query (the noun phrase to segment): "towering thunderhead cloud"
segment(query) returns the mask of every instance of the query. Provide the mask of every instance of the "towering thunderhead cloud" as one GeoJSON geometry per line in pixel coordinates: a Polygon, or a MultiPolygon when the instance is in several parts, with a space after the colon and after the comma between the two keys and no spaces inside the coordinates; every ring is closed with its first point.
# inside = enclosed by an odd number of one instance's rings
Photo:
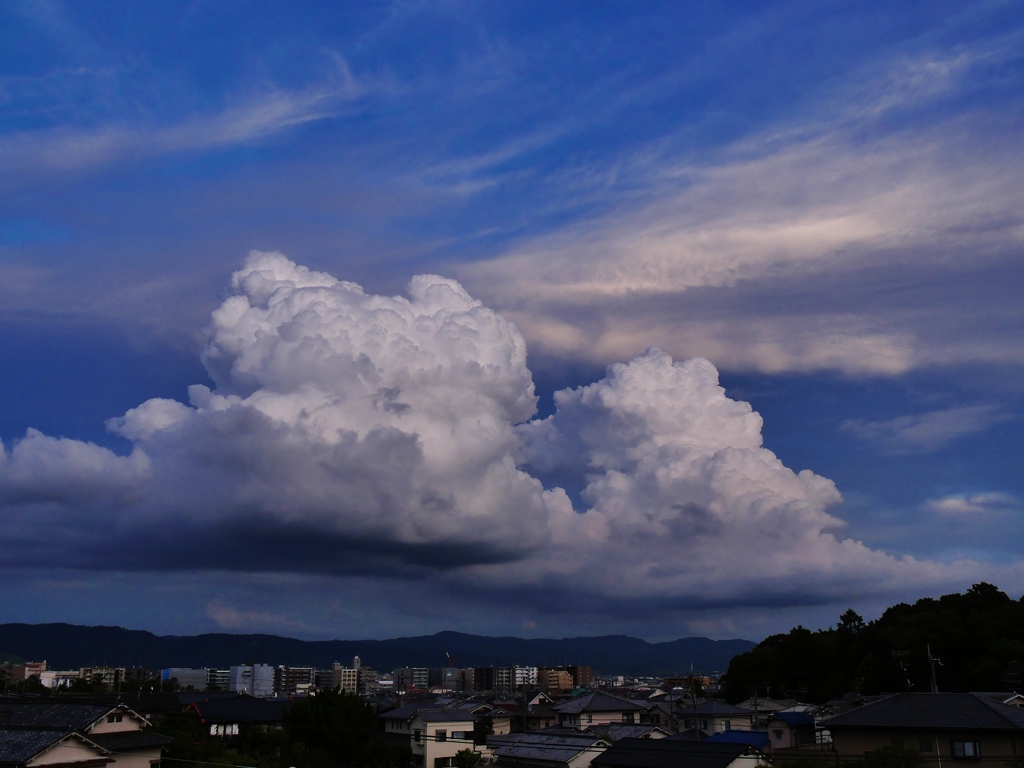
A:
{"type": "Polygon", "coordinates": [[[120,567],[140,569],[216,568],[440,578],[453,587],[589,593],[612,599],[667,601],[672,604],[733,604],[766,599],[817,600],[895,579],[936,580],[947,572],[938,565],[894,558],[833,534],[843,523],[825,510],[840,500],[833,483],[808,471],[793,473],[761,444],[761,419],[747,404],[727,398],[708,360],[673,361],[657,349],[610,369],[607,378],[589,386],[557,393],[555,415],[531,422],[537,402],[519,329],[471,298],[457,282],[435,276],[418,276],[411,281],[408,298],[368,295],[357,285],[296,265],[280,254],[254,253],[232,279],[232,294],[213,314],[203,359],[214,385],[190,387],[190,404],[151,399],[108,424],[134,445],[129,455],[32,431],[0,459],[0,499],[8,524],[4,557],[28,565],[49,557],[78,568],[107,568],[115,551],[120,567]],[[582,490],[575,508],[559,482],[582,490]]]}

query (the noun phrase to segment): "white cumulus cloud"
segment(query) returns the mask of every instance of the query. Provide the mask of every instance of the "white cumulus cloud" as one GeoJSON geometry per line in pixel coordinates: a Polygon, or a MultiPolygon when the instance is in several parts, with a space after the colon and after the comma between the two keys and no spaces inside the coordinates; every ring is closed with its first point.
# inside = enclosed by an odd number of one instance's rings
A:
{"type": "Polygon", "coordinates": [[[887,555],[840,536],[844,522],[828,511],[841,500],[833,482],[807,471],[793,472],[761,444],[761,418],[745,403],[728,399],[707,359],[676,361],[656,348],[609,370],[606,379],[556,395],[557,413],[540,421],[523,337],[516,326],[475,300],[455,281],[427,274],[413,278],[406,298],[366,294],[360,286],[302,267],[275,253],[253,253],[231,280],[231,294],[213,314],[202,358],[214,386],[193,385],[189,403],[152,399],[107,423],[133,445],[126,457],[94,445],[32,433],[0,455],[0,500],[7,524],[3,551],[9,563],[31,565],[52,557],[73,568],[171,570],[202,568],[437,579],[451,589],[502,589],[538,603],[570,593],[627,601],[667,601],[675,606],[818,602],[846,594],[968,578],[976,567],[968,563],[953,567],[887,555]]]}

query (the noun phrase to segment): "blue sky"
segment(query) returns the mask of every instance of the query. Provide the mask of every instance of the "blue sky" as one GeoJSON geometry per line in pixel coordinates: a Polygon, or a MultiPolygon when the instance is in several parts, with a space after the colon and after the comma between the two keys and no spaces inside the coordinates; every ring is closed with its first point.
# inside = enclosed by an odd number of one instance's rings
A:
{"type": "MultiPolygon", "coordinates": [[[[1016,597],[1024,590],[1020,433],[1023,377],[1024,13],[1015,2],[863,4],[851,3],[109,3],[7,2],[0,12],[0,221],[0,511],[11,533],[0,620],[112,623],[167,632],[266,631],[313,637],[389,636],[447,629],[540,636],[625,632],[656,639],[696,634],[758,638],[796,623],[827,626],[850,604],[872,617],[888,603],[992,581],[1016,597]],[[353,370],[336,346],[282,375],[269,356],[252,362],[251,379],[211,369],[241,328],[210,318],[240,297],[263,300],[243,275],[270,270],[283,285],[327,286],[295,265],[360,284],[369,296],[407,295],[410,278],[424,272],[455,280],[494,317],[446,303],[477,357],[503,372],[504,389],[465,389],[465,374],[448,380],[445,398],[478,403],[498,464],[519,467],[505,496],[458,475],[405,470],[366,448],[383,427],[409,435],[433,471],[468,444],[433,442],[436,415],[411,376],[388,389],[379,423],[361,423],[323,376],[353,370]],[[332,392],[336,418],[360,445],[326,479],[312,477],[265,508],[238,501],[259,466],[290,467],[274,440],[258,441],[242,421],[213,425],[213,406],[188,392],[199,384],[285,426],[288,418],[264,405],[268,396],[332,392]],[[311,537],[358,527],[361,511],[309,490],[374,465],[390,470],[390,483],[453,505],[382,508],[379,521],[306,562],[311,537]],[[708,369],[680,365],[695,356],[709,359],[729,400],[749,403],[764,421],[756,425],[705,387],[708,369]],[[89,527],[111,533],[90,558],[75,541],[89,527]],[[712,464],[736,474],[726,490],[697,478],[712,464]],[[227,506],[215,509],[173,490],[193,483],[227,506]],[[186,404],[141,410],[137,420],[107,424],[153,398],[186,404]],[[227,468],[200,480],[199,444],[227,468]],[[803,469],[836,484],[833,492],[792,480],[803,469]],[[187,420],[191,443],[152,437],[187,420]],[[741,534],[762,525],[781,533],[782,545],[741,534]],[[730,493],[747,483],[764,501],[752,506],[730,493]],[[658,448],[658,470],[638,468],[636,456],[658,448]],[[628,517],[637,509],[685,510],[643,520],[628,517]],[[758,443],[782,463],[763,475],[758,443]],[[282,253],[289,261],[247,261],[250,251],[282,253]],[[726,463],[722,449],[745,451],[752,464],[726,463]],[[557,543],[558,536],[598,542],[588,551],[557,543]],[[692,408],[720,414],[722,422],[691,420],[692,408]],[[536,384],[536,403],[518,388],[524,374],[536,384]],[[655,346],[679,365],[639,357],[655,346]],[[523,347],[529,363],[495,352],[523,347]],[[553,444],[588,460],[548,453],[553,444]],[[624,423],[647,425],[626,440],[624,423]],[[494,568],[463,552],[493,555],[494,568]],[[646,536],[674,541],[662,552],[646,536]]],[[[363,315],[332,286],[323,328],[363,315]]],[[[465,361],[416,336],[434,363],[457,370],[465,361]]],[[[372,361],[387,381],[397,362],[381,356],[372,361]]]]}

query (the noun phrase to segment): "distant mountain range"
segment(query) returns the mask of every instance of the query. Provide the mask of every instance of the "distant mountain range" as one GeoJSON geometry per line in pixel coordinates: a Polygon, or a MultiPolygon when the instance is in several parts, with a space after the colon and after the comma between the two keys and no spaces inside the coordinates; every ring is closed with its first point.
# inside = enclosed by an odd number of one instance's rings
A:
{"type": "Polygon", "coordinates": [[[206,634],[195,636],[158,636],[149,632],[115,627],[9,623],[0,625],[0,653],[47,662],[49,669],[75,669],[84,666],[120,666],[156,669],[171,667],[224,667],[245,663],[261,663],[328,668],[337,660],[349,667],[357,654],[365,665],[384,672],[403,666],[446,667],[446,651],[457,667],[514,665],[551,666],[575,664],[592,666],[596,674],[659,675],[697,671],[725,671],[731,658],[756,646],[754,642],[739,639],[721,640],[693,637],[657,644],[622,635],[557,639],[524,639],[512,637],[487,637],[446,631],[428,636],[375,640],[308,641],[263,634],[206,634]]]}

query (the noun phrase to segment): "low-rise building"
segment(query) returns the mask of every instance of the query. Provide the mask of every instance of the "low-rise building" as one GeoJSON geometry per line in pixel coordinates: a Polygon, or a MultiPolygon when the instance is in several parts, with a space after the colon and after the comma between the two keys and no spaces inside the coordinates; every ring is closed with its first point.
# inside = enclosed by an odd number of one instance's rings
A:
{"type": "Polygon", "coordinates": [[[618,723],[634,724],[639,722],[639,714],[645,710],[643,705],[605,693],[596,691],[551,707],[559,714],[560,726],[581,729],[595,724],[618,723]]]}
{"type": "Polygon", "coordinates": [[[953,760],[998,761],[1007,762],[1024,755],[1024,710],[977,694],[967,693],[904,693],[889,696],[822,721],[821,726],[830,732],[833,749],[840,757],[859,758],[884,747],[894,747],[916,752],[922,760],[937,765],[953,760]]]}
{"type": "Polygon", "coordinates": [[[474,742],[474,713],[461,709],[448,709],[412,704],[381,714],[385,727],[385,734],[390,738],[402,741],[408,744],[412,752],[413,764],[422,768],[449,768],[455,765],[455,755],[460,751],[468,749],[481,753],[485,752],[474,742]]]}

